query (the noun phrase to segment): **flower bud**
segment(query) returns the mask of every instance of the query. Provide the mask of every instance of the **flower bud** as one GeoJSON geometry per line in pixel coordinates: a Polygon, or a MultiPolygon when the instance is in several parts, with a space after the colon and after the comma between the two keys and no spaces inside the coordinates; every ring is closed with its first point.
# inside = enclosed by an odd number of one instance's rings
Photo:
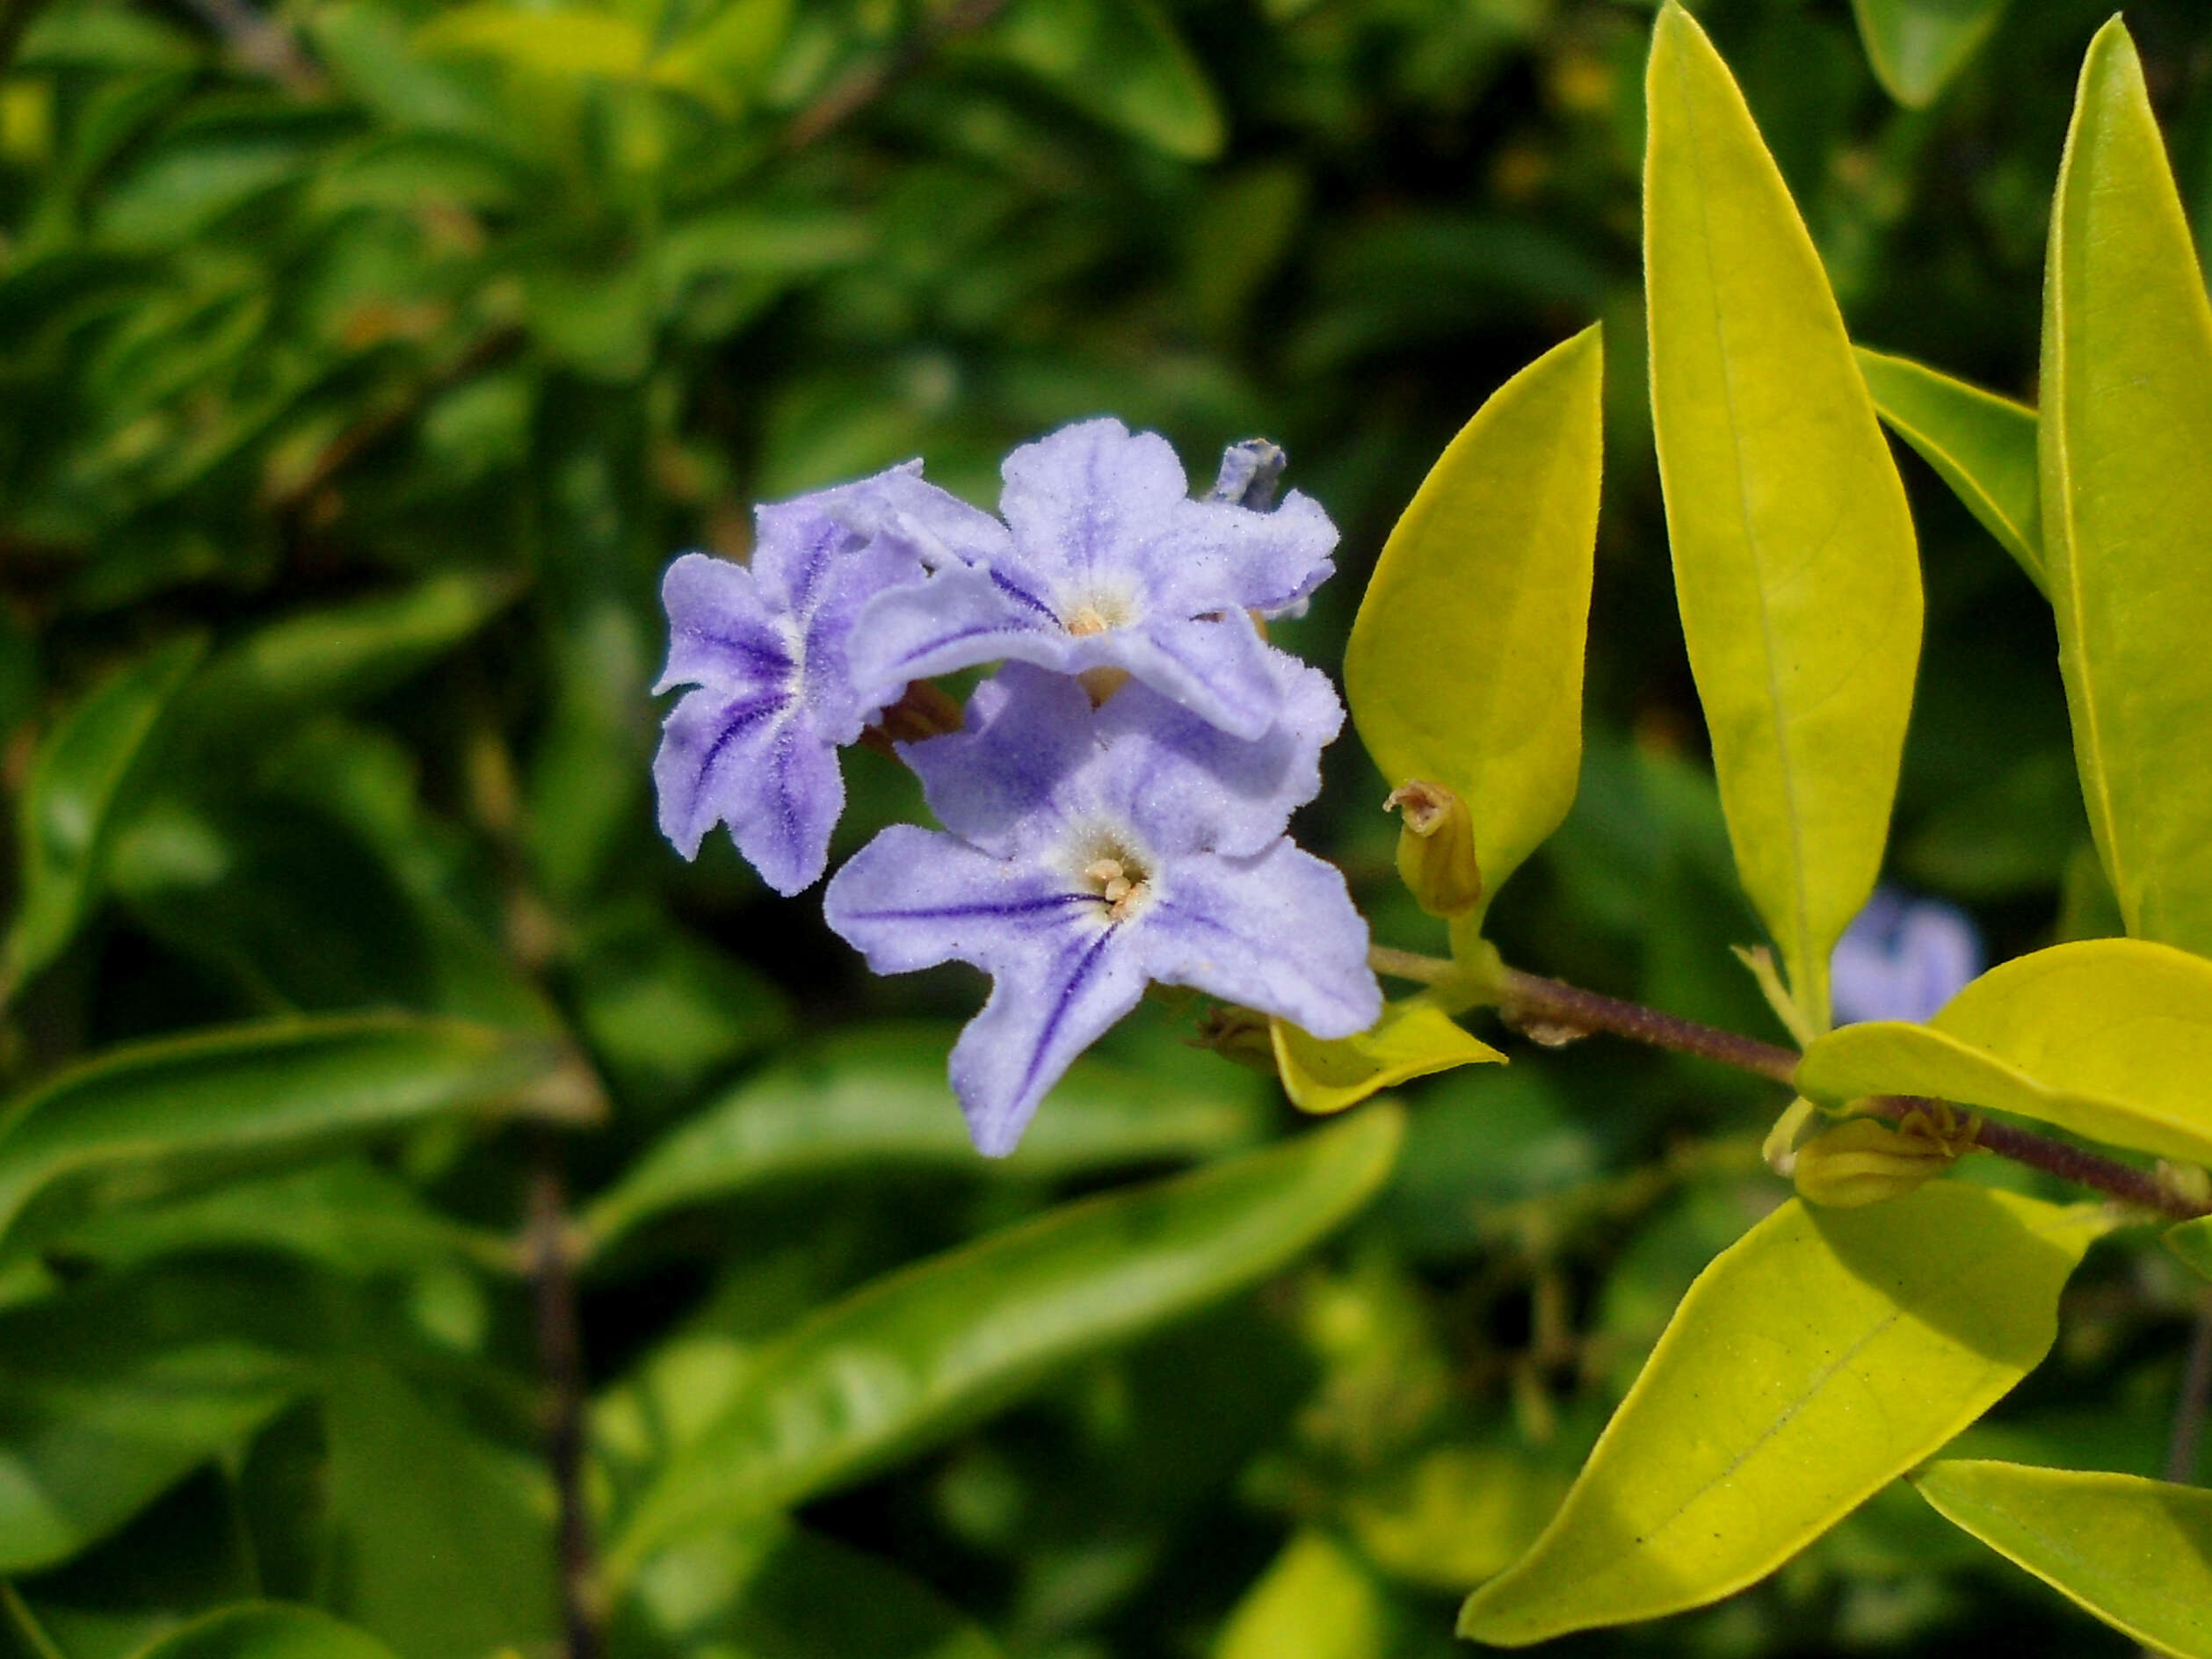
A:
{"type": "Polygon", "coordinates": [[[1482,898],[1482,879],[1476,858],[1472,819],[1465,803],[1452,789],[1439,784],[1413,779],[1393,792],[1384,802],[1385,810],[1400,810],[1403,820],[1396,856],[1397,871],[1423,911],[1450,919],[1472,912],[1482,898]]]}
{"type": "Polygon", "coordinates": [[[1945,1108],[1940,1123],[1916,1111],[1897,1129],[1874,1117],[1852,1118],[1804,1142],[1795,1153],[1794,1181],[1798,1193],[1809,1202],[1831,1207],[1857,1207],[1905,1195],[1945,1172],[1962,1153],[1971,1148],[1979,1120],[1962,1124],[1945,1108]]]}

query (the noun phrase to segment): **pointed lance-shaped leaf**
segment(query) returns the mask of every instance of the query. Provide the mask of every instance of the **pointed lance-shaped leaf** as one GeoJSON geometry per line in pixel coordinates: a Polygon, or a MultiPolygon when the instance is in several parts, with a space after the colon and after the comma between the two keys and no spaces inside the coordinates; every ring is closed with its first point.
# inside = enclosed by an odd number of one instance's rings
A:
{"type": "Polygon", "coordinates": [[[2016,561],[2040,590],[2048,591],[2042,547],[2036,410],[1904,358],[1860,348],[1856,358],[1881,418],[1941,476],[1971,513],[2016,561]]]}
{"type": "Polygon", "coordinates": [[[1658,1617],[1715,1600],[1760,1579],[1975,1420],[2043,1358],[2056,1336],[2059,1293],[2088,1244],[2111,1224],[2090,1206],[2067,1207],[1944,1180],[1869,1208],[1819,1210],[1792,1199],[1716,1258],[1693,1285],[1550,1525],[1520,1561],[1472,1596],[1461,1612],[1460,1634],[1495,1645],[1520,1646],[1576,1630],[1658,1617]]]}
{"type": "Polygon", "coordinates": [[[1403,1114],[1377,1105],[1341,1124],[1174,1179],[1070,1204],[885,1278],[817,1312],[756,1354],[731,1403],[668,1459],[612,1532],[609,1574],[625,1582],[664,1549],[701,1533],[729,1530],[803,1501],[948,1434],[1015,1398],[1062,1365],[1132,1337],[1273,1272],[1357,1211],[1389,1176],[1403,1132],[1403,1114]]]}
{"type": "Polygon", "coordinates": [[[1922,603],[1912,526],[1897,473],[1815,248],[1728,69],[1690,15],[1670,2],[1656,25],[1648,76],[1645,243],[1655,431],[1686,642],[1710,732],[1723,808],[1741,880],[1776,943],[1795,999],[1812,1030],[1828,1025],[1828,955],[1870,893],[1881,863],[1918,663],[1922,603]]]}
{"type": "Polygon", "coordinates": [[[2212,1491],[2126,1474],[2027,1467],[1998,1461],[1947,1460],[1935,1463],[1910,1478],[1922,1496],[1945,1518],[2058,1590],[2088,1612],[2152,1650],[2188,1659],[2212,1659],[2212,1491]]]}
{"type": "Polygon", "coordinates": [[[1498,390],[1443,453],[1392,532],[1371,579],[1346,648],[1345,698],[1362,740],[1394,790],[1418,779],[1447,785],[1472,814],[1483,902],[1564,817],[1576,794],[1581,750],[1581,692],[1600,481],[1602,340],[1594,326],[1546,353],[1498,390]]]}
{"type": "Polygon", "coordinates": [[[2041,455],[2045,556],[2081,780],[2093,838],[2130,934],[2212,953],[2212,562],[2203,555],[2212,493],[2212,308],[2130,36],[2116,17],[2095,36],[2083,69],[2051,221],[2042,337],[2041,455]]]}
{"type": "Polygon", "coordinates": [[[2212,961],[2142,939],[2097,939],[2063,944],[2005,962],[1968,985],[1925,1025],[1898,1021],[1865,1022],[1832,1031],[1809,1046],[1795,1079],[1802,1092],[1835,1105],[1872,1095],[1920,1096],[2009,1112],[2052,1124],[2092,1140],[2189,1162],[2212,1161],[2212,961]]]}
{"type": "Polygon", "coordinates": [[[2003,12],[2006,0],[1853,0],[1862,40],[1877,77],[1897,102],[1916,110],[1931,103],[1987,39],[2003,12]]]}

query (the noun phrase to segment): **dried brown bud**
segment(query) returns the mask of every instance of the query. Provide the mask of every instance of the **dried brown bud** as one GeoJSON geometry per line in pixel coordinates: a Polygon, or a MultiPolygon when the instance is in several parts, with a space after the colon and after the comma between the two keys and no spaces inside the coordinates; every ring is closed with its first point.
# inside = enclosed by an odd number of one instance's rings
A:
{"type": "Polygon", "coordinates": [[[1432,915],[1450,919],[1468,914],[1478,905],[1483,890],[1476,853],[1472,820],[1463,800],[1444,785],[1413,779],[1392,792],[1383,806],[1401,812],[1403,820],[1396,856],[1397,871],[1422,909],[1432,915]]]}

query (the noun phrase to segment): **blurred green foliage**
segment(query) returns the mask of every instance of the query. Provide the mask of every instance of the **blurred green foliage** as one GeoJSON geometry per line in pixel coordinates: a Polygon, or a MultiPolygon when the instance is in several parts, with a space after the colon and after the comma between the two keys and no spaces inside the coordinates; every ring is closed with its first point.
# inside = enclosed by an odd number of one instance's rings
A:
{"type": "MultiPolygon", "coordinates": [[[[613,1650],[784,1658],[1444,1654],[1457,1596],[1512,1558],[1548,1514],[1695,1271],[1779,1199],[1756,1148],[1775,1102],[1738,1077],[1592,1045],[1409,1085],[1403,1150],[1387,1108],[1315,1132],[1251,1075],[1186,1047],[1183,1010],[1150,1007],[1075,1075],[1004,1166],[969,1156],[938,1067],[976,986],[955,972],[870,982],[802,903],[773,901],[720,842],[686,867],[651,830],[657,571],[682,547],[744,552],[748,505],[924,453],[934,479],[988,502],[1003,452],[1060,421],[1106,411],[1171,434],[1196,473],[1223,442],[1264,431],[1344,527],[1343,576],[1287,636],[1331,664],[1382,538],[1448,438],[1507,373],[1597,318],[1606,323],[1606,468],[1582,781],[1573,813],[1490,912],[1516,962],[1745,1031],[1780,1035],[1727,947],[1758,937],[1735,880],[1674,614],[1642,368],[1638,211],[1648,6],[1599,0],[624,0],[555,6],[402,0],[12,0],[0,23],[0,772],[11,808],[0,1071],[0,1639],[25,1654],[464,1657],[546,1648],[561,1630],[533,1251],[575,1257],[613,1650]],[[656,1550],[633,1524],[660,1490],[691,1518],[656,1550]],[[203,1613],[256,1597],[319,1605],[367,1635],[301,1613],[203,1613]],[[577,1222],[542,1218],[556,1166],[577,1222]]],[[[1701,7],[1806,214],[1855,337],[2030,401],[2048,201],[2080,54],[2109,1],[1715,0],[1701,7]],[[1926,45],[1911,13],[1978,34],[1926,45]]],[[[1998,953],[2114,928],[2075,796],[2049,612],[2022,572],[1920,461],[1905,461],[1928,588],[1928,636],[1891,846],[1894,876],[1972,904],[1998,953]]],[[[1718,1608],[1560,1650],[1710,1655],[2127,1650],[1893,1489],[1759,1588],[1718,1608]]],[[[2149,1474],[2158,1468],[2193,1293],[2178,1263],[2100,1249],[2069,1293],[2057,1354],[1962,1450],[2149,1474]]],[[[2129,7],[2201,239],[2212,218],[2212,22],[2192,0],[2129,7]]],[[[1407,946],[1441,938],[1396,886],[1381,782],[1348,739],[1302,833],[1344,864],[1380,933],[1407,946]]],[[[842,848],[917,807],[904,774],[859,753],[842,848]]]]}

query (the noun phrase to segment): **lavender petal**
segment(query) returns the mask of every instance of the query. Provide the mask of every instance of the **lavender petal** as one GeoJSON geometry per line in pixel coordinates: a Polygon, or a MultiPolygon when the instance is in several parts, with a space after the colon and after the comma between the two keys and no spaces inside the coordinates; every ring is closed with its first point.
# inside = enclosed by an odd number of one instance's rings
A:
{"type": "Polygon", "coordinates": [[[1319,1038],[1344,1038],[1368,1029],[1382,1017],[1382,991],[1367,961],[1369,932],[1337,869],[1279,839],[1267,851],[1242,860],[1200,854],[1176,864],[1154,902],[1132,924],[1145,973],[1153,979],[1193,987],[1284,1018],[1319,1038]]]}

